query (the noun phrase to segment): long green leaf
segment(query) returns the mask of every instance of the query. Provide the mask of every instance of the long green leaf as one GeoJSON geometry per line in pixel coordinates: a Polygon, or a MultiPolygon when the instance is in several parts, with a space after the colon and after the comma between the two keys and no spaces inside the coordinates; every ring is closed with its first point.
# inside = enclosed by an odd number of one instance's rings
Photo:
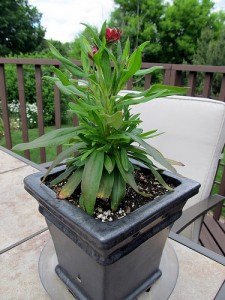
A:
{"type": "Polygon", "coordinates": [[[118,98],[121,98],[119,99],[124,100],[134,98],[145,96],[148,92],[148,90],[146,90],[141,92],[137,91],[134,91],[126,93],[124,96],[120,94],[119,93],[118,98]]]}
{"type": "Polygon", "coordinates": [[[158,92],[162,90],[166,90],[169,96],[170,95],[184,95],[188,90],[188,88],[186,87],[171,86],[167,85],[158,84],[154,84],[147,90],[147,94],[150,93],[154,92],[158,92]]]}
{"type": "Polygon", "coordinates": [[[112,82],[111,84],[112,74],[112,68],[110,63],[110,59],[107,51],[104,50],[102,53],[101,62],[101,67],[103,72],[104,80],[105,85],[108,91],[110,89],[112,82]]]}
{"type": "Polygon", "coordinates": [[[85,209],[82,195],[81,193],[79,200],[79,204],[80,208],[84,210],[85,212],[85,209]]]}
{"type": "Polygon", "coordinates": [[[143,146],[147,153],[151,156],[158,162],[167,169],[174,173],[177,173],[176,169],[173,167],[171,165],[158,150],[153,147],[144,141],[140,138],[133,134],[128,132],[126,132],[127,135],[136,142],[142,146],[143,146]]]}
{"type": "Polygon", "coordinates": [[[144,133],[143,133],[139,135],[140,138],[145,139],[153,138],[161,135],[165,133],[166,132],[162,132],[155,134],[148,132],[144,133]]]}
{"type": "Polygon", "coordinates": [[[45,179],[54,167],[56,166],[62,161],[66,158],[68,158],[69,155],[84,147],[86,144],[82,142],[81,142],[61,152],[52,163],[50,167],[48,169],[45,175],[42,180],[43,183],[45,179]]]}
{"type": "Polygon", "coordinates": [[[122,57],[123,61],[126,61],[129,55],[130,51],[130,44],[129,37],[126,41],[125,47],[123,52],[122,57]]]}
{"type": "Polygon", "coordinates": [[[132,171],[131,170],[130,166],[131,164],[128,158],[127,151],[123,148],[121,148],[120,151],[121,162],[123,167],[126,172],[132,171]]]}
{"type": "Polygon", "coordinates": [[[72,166],[72,167],[67,168],[66,170],[50,182],[50,186],[52,187],[52,186],[56,185],[64,180],[69,177],[72,172],[75,171],[76,168],[72,166]]]}
{"type": "Polygon", "coordinates": [[[123,141],[129,143],[131,139],[124,134],[120,133],[122,134],[114,134],[110,136],[107,137],[107,140],[118,140],[123,141]]]}
{"type": "Polygon", "coordinates": [[[80,108],[79,104],[71,102],[69,103],[69,107],[72,109],[68,111],[71,111],[69,112],[75,113],[82,116],[87,117],[88,117],[88,113],[81,107],[80,108]]]}
{"type": "Polygon", "coordinates": [[[53,70],[54,72],[60,80],[64,86],[72,85],[71,84],[71,83],[68,78],[67,78],[63,72],[62,72],[57,68],[53,67],[53,70]]]}
{"type": "Polygon", "coordinates": [[[83,203],[86,211],[89,215],[92,215],[94,210],[97,195],[102,175],[104,159],[104,152],[98,151],[96,151],[91,154],[86,163],[84,169],[81,186],[82,198],[83,203]]]}
{"type": "Polygon", "coordinates": [[[84,71],[88,74],[90,70],[90,60],[87,54],[87,53],[84,52],[82,46],[81,48],[81,60],[84,71]]]}
{"type": "Polygon", "coordinates": [[[105,51],[106,45],[106,40],[104,40],[104,41],[101,45],[101,46],[93,57],[94,63],[95,61],[96,66],[98,66],[98,68],[101,68],[101,63],[103,51],[105,51]]]}
{"type": "Polygon", "coordinates": [[[118,130],[121,126],[123,123],[123,116],[122,111],[118,111],[112,115],[103,115],[103,117],[105,117],[107,124],[112,126],[113,127],[118,130]]]}
{"type": "Polygon", "coordinates": [[[82,107],[83,107],[84,110],[88,112],[91,110],[93,110],[100,109],[98,110],[102,109],[96,104],[87,103],[87,101],[83,101],[79,99],[75,102],[78,104],[82,107]]]}
{"type": "Polygon", "coordinates": [[[98,36],[94,31],[91,26],[87,25],[89,24],[81,23],[83,25],[87,28],[93,38],[95,43],[98,48],[102,47],[101,46],[101,41],[98,36]]]}
{"type": "Polygon", "coordinates": [[[172,191],[174,190],[169,186],[167,184],[164,180],[160,173],[156,170],[156,168],[152,162],[148,157],[143,154],[138,152],[134,152],[131,157],[132,158],[142,163],[148,167],[151,171],[156,179],[157,179],[159,183],[163,185],[167,190],[172,191]]]}
{"type": "MultiPolygon", "coordinates": [[[[109,151],[112,145],[110,144],[106,144],[102,146],[98,148],[97,147],[97,151],[102,151],[106,153],[109,151]]],[[[104,142],[106,141],[102,139],[103,144],[104,142]]]]}
{"type": "Polygon", "coordinates": [[[83,162],[87,157],[91,155],[92,152],[96,151],[96,148],[91,148],[93,149],[90,149],[86,151],[85,152],[81,157],[80,161],[83,162]]]}
{"type": "Polygon", "coordinates": [[[165,181],[161,175],[154,167],[150,166],[149,167],[154,176],[162,186],[163,186],[169,191],[173,191],[173,187],[172,189],[165,181]]]}
{"type": "Polygon", "coordinates": [[[117,46],[117,60],[120,61],[121,61],[122,55],[122,50],[121,43],[122,42],[118,41],[117,46]]]}
{"type": "Polygon", "coordinates": [[[72,93],[80,97],[85,100],[87,100],[87,95],[74,86],[73,85],[69,85],[68,87],[67,85],[67,90],[71,91],[72,93]]]}
{"type": "Polygon", "coordinates": [[[89,43],[84,36],[81,36],[80,40],[81,50],[81,58],[82,64],[84,71],[88,74],[90,70],[90,60],[88,56],[88,54],[92,54],[92,50],[90,45],[89,43]]]}
{"type": "Polygon", "coordinates": [[[144,75],[153,73],[155,70],[159,70],[164,68],[161,66],[154,66],[154,67],[147,69],[143,69],[138,71],[133,75],[138,76],[142,76],[144,75]]]}
{"type": "Polygon", "coordinates": [[[83,171],[83,169],[81,168],[79,169],[77,169],[69,178],[67,182],[63,187],[60,192],[58,196],[59,199],[64,199],[72,195],[72,194],[76,189],[81,182],[83,171]]]}
{"type": "Polygon", "coordinates": [[[126,193],[126,183],[118,170],[116,168],[115,172],[115,176],[114,183],[112,191],[110,198],[111,205],[111,209],[114,211],[116,211],[124,198],[126,193]]]}
{"type": "Polygon", "coordinates": [[[106,21],[105,21],[102,26],[100,31],[99,36],[100,40],[103,40],[105,38],[106,30],[106,21]]]}
{"type": "Polygon", "coordinates": [[[49,45],[49,47],[53,55],[61,62],[62,62],[65,67],[75,76],[77,76],[83,78],[87,77],[88,75],[82,71],[83,70],[74,64],[69,60],[63,57],[54,46],[50,43],[48,43],[49,45]]]}
{"type": "Polygon", "coordinates": [[[69,80],[67,83],[67,85],[65,85],[66,83],[65,79],[63,84],[61,80],[63,80],[62,78],[60,79],[56,77],[44,76],[43,79],[46,79],[51,81],[55,83],[58,88],[59,88],[62,93],[66,95],[71,96],[75,95],[85,100],[87,100],[87,96],[86,93],[83,92],[79,86],[75,87],[69,80]]]}
{"type": "Polygon", "coordinates": [[[188,89],[189,88],[183,87],[169,86],[157,84],[153,85],[149,88],[149,89],[142,92],[137,92],[127,93],[127,94],[123,96],[119,96],[119,100],[116,105],[116,107],[124,106],[129,105],[134,105],[142,103],[147,102],[156,98],[168,96],[173,95],[185,95],[188,89]]]}
{"type": "Polygon", "coordinates": [[[114,160],[111,158],[106,154],[105,157],[104,162],[104,166],[108,173],[110,174],[114,169],[115,164],[115,160],[114,160]]]}
{"type": "Polygon", "coordinates": [[[128,61],[128,69],[132,66],[135,60],[140,57],[141,59],[141,54],[143,50],[143,49],[151,42],[147,41],[138,46],[136,50],[132,53],[128,61]],[[138,53],[138,57],[137,55],[138,53]]]}
{"type": "Polygon", "coordinates": [[[120,160],[119,154],[116,150],[115,152],[115,157],[117,166],[119,171],[125,182],[131,186],[135,191],[145,197],[149,197],[153,195],[145,193],[139,191],[139,189],[136,183],[133,175],[132,172],[126,172],[124,169],[120,160]]]}
{"type": "Polygon", "coordinates": [[[147,136],[149,136],[157,132],[159,130],[157,129],[153,130],[152,130],[141,134],[140,137],[143,138],[147,136]]]}
{"type": "Polygon", "coordinates": [[[166,159],[171,165],[184,166],[185,166],[182,162],[176,161],[172,159],[166,158],[166,159]]]}
{"type": "Polygon", "coordinates": [[[51,81],[56,84],[56,85],[62,93],[68,96],[69,96],[73,95],[72,91],[67,89],[67,86],[63,85],[59,78],[55,77],[45,76],[43,76],[43,79],[47,79],[47,80],[51,81]]]}
{"type": "Polygon", "coordinates": [[[153,166],[153,162],[143,154],[142,153],[134,152],[132,153],[130,153],[129,156],[130,157],[142,163],[148,167],[151,166],[153,166]]]}
{"type": "Polygon", "coordinates": [[[140,69],[141,63],[141,51],[139,50],[138,49],[135,53],[134,60],[133,58],[132,63],[130,62],[129,68],[126,69],[122,71],[122,75],[119,82],[118,83],[118,88],[121,89],[124,84],[140,69]]]}
{"type": "MultiPolygon", "coordinates": [[[[98,127],[98,128],[104,135],[105,129],[104,122],[102,118],[99,115],[97,110],[95,111],[93,110],[92,112],[93,118],[95,122],[98,127]]],[[[90,116],[90,113],[89,114],[90,116]]]]}
{"type": "Polygon", "coordinates": [[[104,171],[102,176],[98,192],[97,197],[103,199],[107,199],[109,198],[112,191],[113,186],[114,182],[114,173],[113,171],[110,175],[107,171],[104,171]]]}
{"type": "Polygon", "coordinates": [[[127,69],[125,69],[121,72],[121,76],[118,78],[118,82],[117,83],[118,87],[117,90],[119,91],[126,82],[140,69],[142,60],[142,51],[144,48],[148,43],[149,42],[145,42],[136,49],[130,57],[128,61],[127,69]]]}
{"type": "Polygon", "coordinates": [[[23,150],[36,148],[52,146],[57,146],[68,140],[72,138],[78,134],[79,127],[73,127],[69,128],[63,128],[54,130],[45,134],[31,142],[19,144],[13,147],[13,150],[23,150]]]}
{"type": "Polygon", "coordinates": [[[120,108],[121,106],[136,105],[142,103],[149,102],[149,101],[157,98],[162,97],[168,96],[174,94],[173,92],[167,92],[166,88],[165,90],[160,90],[157,92],[153,92],[149,95],[147,95],[144,97],[142,97],[138,96],[137,98],[133,99],[126,100],[122,100],[115,106],[120,108]]]}

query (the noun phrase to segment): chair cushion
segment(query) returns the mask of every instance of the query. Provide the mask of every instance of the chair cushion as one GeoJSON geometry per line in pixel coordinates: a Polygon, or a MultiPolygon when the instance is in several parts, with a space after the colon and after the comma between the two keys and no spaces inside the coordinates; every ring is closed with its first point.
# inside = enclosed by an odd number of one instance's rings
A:
{"type": "MultiPolygon", "coordinates": [[[[185,208],[191,206],[197,202],[201,201],[208,197],[212,187],[218,164],[225,141],[225,105],[223,102],[209,99],[183,96],[169,96],[171,97],[158,98],[146,103],[132,106],[132,113],[141,113],[141,120],[144,122],[139,125],[146,131],[156,129],[160,132],[166,132],[158,137],[146,140],[153,146],[162,152],[164,156],[181,162],[186,166],[183,167],[176,167],[177,171],[184,176],[195,180],[201,183],[200,193],[187,202],[185,208]]],[[[126,91],[121,93],[128,93],[126,91]]]]}

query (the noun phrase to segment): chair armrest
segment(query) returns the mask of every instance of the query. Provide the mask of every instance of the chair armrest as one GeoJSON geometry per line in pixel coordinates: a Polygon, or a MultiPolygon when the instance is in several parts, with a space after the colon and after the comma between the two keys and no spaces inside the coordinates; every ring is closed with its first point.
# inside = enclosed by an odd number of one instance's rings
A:
{"type": "Polygon", "coordinates": [[[199,217],[203,215],[209,210],[221,202],[224,201],[225,197],[217,194],[215,194],[204,200],[194,205],[187,209],[182,212],[182,216],[173,225],[171,230],[176,233],[179,233],[185,228],[193,222],[199,217]]]}

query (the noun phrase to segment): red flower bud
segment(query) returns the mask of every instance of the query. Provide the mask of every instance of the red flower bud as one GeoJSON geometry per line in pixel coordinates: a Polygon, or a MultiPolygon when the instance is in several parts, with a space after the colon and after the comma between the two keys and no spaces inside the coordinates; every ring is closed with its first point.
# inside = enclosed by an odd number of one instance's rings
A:
{"type": "Polygon", "coordinates": [[[95,55],[97,53],[98,49],[96,46],[92,46],[92,53],[88,53],[88,57],[91,59],[93,59],[93,55],[95,55]]]}
{"type": "Polygon", "coordinates": [[[107,43],[111,43],[115,42],[119,40],[122,34],[121,30],[118,28],[106,28],[106,41],[107,43]]]}

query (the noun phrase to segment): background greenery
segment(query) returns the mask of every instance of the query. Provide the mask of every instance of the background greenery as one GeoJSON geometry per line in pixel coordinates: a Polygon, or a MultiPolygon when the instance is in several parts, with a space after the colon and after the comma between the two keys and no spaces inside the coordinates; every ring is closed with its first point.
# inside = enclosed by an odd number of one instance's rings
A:
{"type": "Polygon", "coordinates": [[[44,39],[45,31],[41,24],[41,15],[35,7],[29,5],[27,0],[5,0],[0,2],[0,55],[5,56],[11,53],[17,54],[21,53],[25,53],[35,51],[42,47],[42,44],[44,39]]]}
{"type": "MultiPolygon", "coordinates": [[[[116,7],[108,21],[108,25],[118,27],[122,30],[122,39],[126,40],[129,36],[132,50],[145,41],[150,41],[150,45],[145,49],[143,60],[149,62],[172,63],[183,63],[184,61],[188,63],[195,63],[202,50],[205,54],[203,61],[198,59],[198,63],[206,64],[219,65],[225,61],[219,58],[225,56],[223,50],[217,58],[215,48],[219,49],[224,42],[225,18],[225,12],[213,10],[214,4],[214,0],[176,0],[168,2],[164,0],[114,0],[116,7]],[[213,60],[209,58],[211,52],[215,53],[213,60]],[[207,45],[204,51],[202,44],[207,45]]],[[[31,53],[35,53],[34,57],[45,57],[49,55],[46,44],[44,39],[45,31],[41,24],[41,16],[36,7],[29,5],[28,0],[5,0],[0,3],[1,14],[0,15],[0,56],[17,56],[21,54],[31,53]]],[[[58,41],[53,41],[55,46],[62,54],[75,59],[80,59],[80,47],[79,42],[81,35],[88,35],[87,30],[85,29],[69,43],[62,43],[58,41]]]]}
{"type": "MultiPolygon", "coordinates": [[[[213,0],[176,0],[168,2],[163,0],[114,0],[116,6],[107,25],[121,28],[123,42],[129,37],[132,51],[144,41],[149,40],[150,44],[144,51],[143,60],[148,62],[169,63],[188,63],[208,65],[225,65],[225,12],[213,10],[214,4],[213,0]]],[[[29,5],[29,0],[5,0],[0,3],[1,12],[0,17],[0,56],[15,58],[53,58],[44,39],[45,31],[41,24],[41,14],[36,7],[29,5]]],[[[15,65],[6,64],[5,70],[6,74],[7,97],[9,105],[11,124],[12,129],[20,128],[20,122],[17,76],[15,65]]],[[[36,97],[34,66],[24,64],[24,73],[25,93],[28,109],[27,115],[29,128],[37,128],[37,115],[35,111],[36,97]],[[29,110],[31,106],[33,110],[29,110]]],[[[52,83],[43,80],[44,120],[46,126],[53,126],[55,121],[54,110],[54,92],[52,83]]],[[[53,40],[49,41],[64,55],[72,59],[80,59],[80,41],[82,36],[89,38],[87,29],[84,29],[73,41],[66,43],[53,40]]],[[[62,124],[68,124],[67,111],[67,99],[61,94],[61,118],[62,124]]],[[[222,78],[222,74],[216,74],[213,79],[212,93],[214,97],[218,95],[222,78]]],[[[205,74],[198,74],[197,81],[197,93],[202,94],[202,79],[205,74]]],[[[152,82],[162,82],[162,71],[153,75],[152,82]]],[[[135,89],[143,89],[144,79],[133,82],[135,89]]],[[[42,65],[42,75],[51,75],[51,67],[42,65]]],[[[1,105],[0,101],[0,136],[3,132],[1,105]]],[[[187,74],[184,74],[183,83],[187,82],[187,74]]]]}
{"type": "MultiPolygon", "coordinates": [[[[54,110],[54,91],[52,83],[46,80],[43,80],[42,85],[42,93],[44,101],[43,103],[44,109],[44,122],[46,126],[54,125],[55,121],[54,110]]],[[[18,94],[18,87],[16,67],[15,65],[7,64],[5,67],[6,82],[7,90],[7,99],[9,104],[18,102],[19,97],[18,94]]],[[[35,72],[34,65],[23,65],[24,73],[24,81],[26,102],[29,104],[36,104],[36,89],[35,72]]],[[[61,113],[62,123],[67,123],[67,113],[66,115],[67,99],[63,94],[61,97],[61,113]]],[[[18,56],[21,58],[40,58],[40,54],[44,58],[49,58],[49,54],[45,53],[43,50],[42,53],[25,54],[18,56]]],[[[42,66],[42,75],[51,75],[51,68],[48,66],[42,66]]],[[[10,114],[11,118],[19,118],[19,114],[15,116],[15,112],[9,106],[10,114]]],[[[27,122],[31,129],[33,127],[31,122],[27,122]]]]}

